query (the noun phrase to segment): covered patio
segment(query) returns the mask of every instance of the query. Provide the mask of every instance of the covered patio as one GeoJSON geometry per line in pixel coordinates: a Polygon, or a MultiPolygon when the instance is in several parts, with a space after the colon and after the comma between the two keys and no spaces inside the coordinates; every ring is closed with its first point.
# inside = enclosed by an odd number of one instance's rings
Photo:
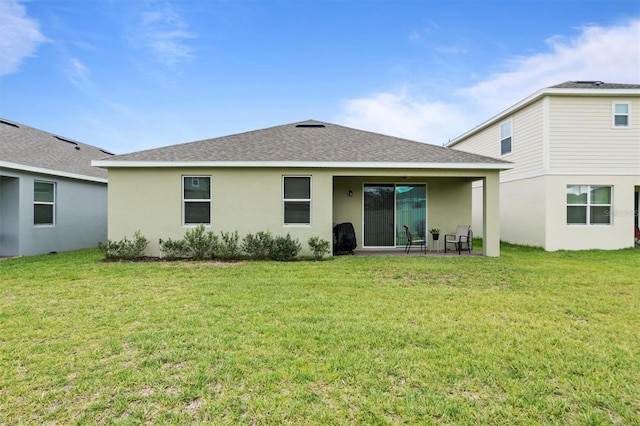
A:
{"type": "Polygon", "coordinates": [[[355,231],[357,243],[356,255],[391,255],[403,256],[424,255],[416,245],[405,255],[404,250],[407,239],[404,226],[408,228],[414,238],[427,241],[427,256],[458,256],[457,251],[444,253],[444,234],[454,234],[458,225],[472,225],[472,182],[482,180],[485,193],[483,208],[485,212],[483,229],[472,235],[483,239],[484,244],[470,255],[499,256],[499,170],[486,168],[462,169],[421,169],[417,167],[409,170],[398,171],[372,170],[365,171],[353,170],[333,177],[333,224],[352,223],[355,231]],[[429,231],[435,228],[440,230],[439,247],[429,231]]]}

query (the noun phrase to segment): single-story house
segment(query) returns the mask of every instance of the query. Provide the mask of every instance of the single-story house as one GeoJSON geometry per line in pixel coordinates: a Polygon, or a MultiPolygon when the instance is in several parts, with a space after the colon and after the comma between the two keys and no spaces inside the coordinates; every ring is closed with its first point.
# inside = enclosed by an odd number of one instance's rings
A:
{"type": "Polygon", "coordinates": [[[105,170],[91,166],[91,161],[113,155],[96,147],[4,119],[0,119],[0,257],[23,256],[65,251],[98,246],[98,241],[107,241],[107,174],[105,170]]]}
{"type": "Polygon", "coordinates": [[[404,246],[403,224],[422,236],[428,228],[440,228],[442,233],[454,233],[457,225],[471,223],[471,182],[482,181],[485,189],[484,206],[486,211],[482,234],[474,234],[484,238],[484,255],[499,256],[499,172],[512,167],[507,161],[313,120],[310,120],[227,136],[115,156],[91,164],[108,170],[109,188],[108,236],[112,240],[119,240],[139,230],[150,242],[148,254],[159,255],[159,238],[182,238],[188,228],[203,223],[216,233],[238,231],[241,238],[248,233],[269,231],[276,235],[290,235],[300,241],[304,252],[308,238],[314,235],[332,242],[334,225],[348,221],[354,225],[359,251],[404,246]]]}
{"type": "MultiPolygon", "coordinates": [[[[634,238],[640,238],[640,84],[609,83],[600,81],[570,81],[542,89],[453,140],[447,146],[461,151],[500,158],[512,162],[515,167],[500,174],[501,199],[501,239],[512,243],[543,247],[547,250],[618,249],[634,246],[634,238]]],[[[477,181],[474,185],[474,205],[473,226],[479,231],[482,225],[482,183],[477,181]]]]}

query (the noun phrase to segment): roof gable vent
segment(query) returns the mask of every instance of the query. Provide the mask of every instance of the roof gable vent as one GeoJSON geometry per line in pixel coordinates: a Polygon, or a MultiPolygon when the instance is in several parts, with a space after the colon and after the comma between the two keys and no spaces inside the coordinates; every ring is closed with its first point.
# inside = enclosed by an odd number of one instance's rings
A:
{"type": "Polygon", "coordinates": [[[17,124],[9,122],[4,120],[0,120],[0,123],[11,126],[16,128],[20,128],[19,127],[17,124]]]}
{"type": "Polygon", "coordinates": [[[605,83],[602,81],[575,81],[576,84],[579,84],[592,85],[597,87],[605,83]]]}
{"type": "Polygon", "coordinates": [[[56,136],[54,135],[55,138],[61,141],[77,146],[78,144],[78,143],[64,138],[59,136],[56,136]]]}
{"type": "Polygon", "coordinates": [[[327,127],[323,124],[319,123],[301,123],[296,125],[297,128],[323,128],[327,127]]]}

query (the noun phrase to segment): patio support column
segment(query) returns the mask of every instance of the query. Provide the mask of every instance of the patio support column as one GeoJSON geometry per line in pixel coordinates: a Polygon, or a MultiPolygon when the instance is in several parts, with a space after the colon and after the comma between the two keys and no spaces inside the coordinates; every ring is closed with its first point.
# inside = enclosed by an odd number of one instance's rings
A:
{"type": "Polygon", "coordinates": [[[483,228],[484,232],[483,241],[483,255],[490,257],[498,257],[500,254],[500,192],[499,171],[488,172],[484,179],[483,190],[483,228]]]}

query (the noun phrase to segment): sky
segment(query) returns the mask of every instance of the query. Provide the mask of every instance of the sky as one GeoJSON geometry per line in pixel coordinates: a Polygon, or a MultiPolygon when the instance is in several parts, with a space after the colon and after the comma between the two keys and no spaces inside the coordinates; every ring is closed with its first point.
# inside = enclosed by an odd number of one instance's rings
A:
{"type": "Polygon", "coordinates": [[[313,119],[438,145],[442,145],[543,88],[571,80],[599,80],[612,83],[640,83],[640,0],[366,0],[0,0],[0,117],[105,149],[118,154],[221,136],[313,119]]]}

